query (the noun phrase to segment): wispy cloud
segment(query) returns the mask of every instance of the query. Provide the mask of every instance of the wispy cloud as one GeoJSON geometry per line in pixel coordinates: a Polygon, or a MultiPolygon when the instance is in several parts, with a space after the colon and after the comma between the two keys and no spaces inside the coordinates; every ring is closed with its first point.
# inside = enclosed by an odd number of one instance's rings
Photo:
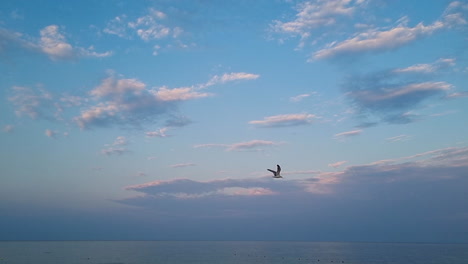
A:
{"type": "Polygon", "coordinates": [[[351,130],[353,131],[348,131],[335,134],[334,137],[334,138],[339,139],[341,139],[354,136],[360,135],[362,132],[362,130],[351,130]]]}
{"type": "Polygon", "coordinates": [[[330,167],[335,168],[336,168],[340,167],[348,162],[349,161],[337,161],[339,162],[335,162],[327,165],[330,167]]]}
{"type": "Polygon", "coordinates": [[[311,124],[316,117],[316,115],[303,113],[304,114],[288,114],[265,117],[263,120],[257,120],[249,121],[249,124],[255,125],[261,127],[281,127],[294,126],[311,124]]]}
{"type": "Polygon", "coordinates": [[[271,26],[271,30],[276,33],[295,36],[299,36],[301,40],[298,47],[302,48],[315,30],[335,25],[340,18],[351,18],[358,8],[364,7],[366,1],[332,0],[319,0],[317,1],[308,1],[298,4],[296,8],[297,13],[294,20],[285,22],[275,20],[271,26]]]}
{"type": "Polygon", "coordinates": [[[185,33],[184,29],[179,26],[172,25],[173,21],[168,14],[153,8],[149,8],[143,16],[130,18],[129,15],[124,14],[117,16],[108,22],[106,26],[102,31],[107,34],[117,36],[126,39],[131,39],[136,37],[146,42],[155,43],[153,42],[158,41],[158,45],[152,45],[152,55],[159,55],[160,51],[165,48],[171,48],[176,47],[181,48],[185,48],[196,45],[194,44],[186,44],[181,41],[181,38],[185,33]]]}
{"type": "Polygon", "coordinates": [[[120,136],[116,138],[112,144],[105,145],[105,147],[101,151],[102,154],[107,156],[116,155],[120,155],[131,152],[124,146],[128,145],[128,140],[125,136],[120,136]]]}
{"type": "Polygon", "coordinates": [[[168,18],[167,14],[153,8],[149,8],[146,14],[135,19],[130,20],[127,15],[121,15],[116,17],[108,22],[106,28],[103,29],[103,32],[109,34],[118,36],[124,38],[130,38],[132,33],[136,34],[140,38],[145,41],[157,40],[169,37],[176,38],[182,34],[183,29],[179,27],[172,27],[168,25],[167,18],[168,18]]]}
{"type": "Polygon", "coordinates": [[[15,127],[14,125],[8,124],[9,125],[4,125],[3,130],[5,133],[10,133],[14,131],[15,127]]]}
{"type": "Polygon", "coordinates": [[[51,94],[44,89],[40,88],[36,90],[34,90],[28,87],[17,86],[13,86],[11,90],[13,95],[8,98],[10,102],[14,105],[16,115],[20,117],[24,115],[28,116],[33,119],[42,118],[52,118],[50,113],[50,109],[51,103],[53,98],[51,94]]]}
{"type": "Polygon", "coordinates": [[[175,168],[180,168],[189,167],[196,166],[196,164],[194,163],[180,163],[176,164],[170,165],[170,167],[175,168]]]}
{"type": "Polygon", "coordinates": [[[58,135],[58,133],[59,132],[48,129],[46,129],[45,131],[45,135],[50,138],[57,139],[58,135]]]}
{"type": "Polygon", "coordinates": [[[407,141],[412,137],[408,135],[398,135],[400,136],[390,137],[385,140],[388,142],[396,142],[407,141]]]}
{"type": "Polygon", "coordinates": [[[301,94],[296,96],[290,97],[289,101],[290,100],[292,102],[299,102],[308,97],[312,95],[314,93],[307,93],[305,94],[301,94]]]}
{"type": "Polygon", "coordinates": [[[253,80],[257,79],[261,76],[257,74],[256,74],[241,72],[233,72],[229,73],[226,73],[222,75],[216,75],[211,78],[207,83],[200,85],[200,88],[204,88],[215,85],[220,84],[222,84],[239,80],[253,80]]]}
{"type": "MultiPolygon", "coordinates": [[[[34,39],[19,32],[14,32],[4,29],[0,29],[0,40],[4,40],[5,45],[14,46],[30,51],[44,54],[53,60],[68,60],[85,57],[107,57],[113,54],[109,51],[100,53],[95,51],[93,46],[86,48],[74,46],[68,42],[58,25],[49,25],[40,30],[40,38],[36,41],[30,39],[34,39]]],[[[4,51],[0,48],[0,52],[4,51]]]]}
{"type": "Polygon", "coordinates": [[[461,3],[455,2],[459,4],[450,4],[444,12],[441,19],[425,26],[422,22],[413,27],[408,26],[409,19],[406,17],[401,18],[396,26],[389,29],[374,28],[364,32],[359,33],[343,41],[330,43],[324,48],[314,53],[312,59],[326,59],[344,55],[369,53],[372,52],[381,52],[394,50],[417,40],[431,35],[438,31],[451,28],[460,25],[468,24],[460,11],[459,11],[461,3]]]}
{"type": "Polygon", "coordinates": [[[449,67],[454,66],[456,60],[452,58],[442,58],[433,63],[427,64],[418,64],[414,65],[404,68],[398,68],[393,70],[393,72],[398,73],[423,73],[427,74],[436,72],[442,69],[449,67]]]}
{"type": "Polygon", "coordinates": [[[176,88],[170,89],[166,87],[162,87],[155,91],[155,93],[156,97],[162,101],[168,102],[175,101],[183,101],[212,96],[214,95],[210,93],[200,92],[196,91],[194,87],[188,87],[176,88]]]}
{"type": "Polygon", "coordinates": [[[147,132],[145,133],[147,137],[168,137],[169,135],[165,133],[167,132],[169,128],[168,127],[164,127],[160,129],[159,130],[147,132]]]}
{"type": "Polygon", "coordinates": [[[213,143],[205,144],[199,144],[194,146],[194,148],[210,148],[214,147],[218,148],[223,148],[228,151],[251,151],[256,150],[254,151],[260,150],[264,147],[268,147],[275,146],[281,144],[276,142],[263,140],[253,140],[249,141],[230,144],[217,144],[213,143]]]}

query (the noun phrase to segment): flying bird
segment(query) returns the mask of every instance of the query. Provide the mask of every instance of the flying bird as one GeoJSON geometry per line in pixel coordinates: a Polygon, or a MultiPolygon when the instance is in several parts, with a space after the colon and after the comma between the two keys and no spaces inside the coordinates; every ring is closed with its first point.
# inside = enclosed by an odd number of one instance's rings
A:
{"type": "Polygon", "coordinates": [[[274,174],[273,178],[284,178],[280,175],[281,169],[280,165],[277,165],[277,170],[275,171],[270,169],[266,169],[269,171],[273,173],[274,174]]]}

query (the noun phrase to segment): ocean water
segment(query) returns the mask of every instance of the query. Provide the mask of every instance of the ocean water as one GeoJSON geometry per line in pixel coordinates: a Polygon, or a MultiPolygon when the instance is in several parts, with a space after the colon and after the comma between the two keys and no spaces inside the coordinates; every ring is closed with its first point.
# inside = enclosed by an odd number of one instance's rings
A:
{"type": "Polygon", "coordinates": [[[308,242],[210,241],[10,241],[2,241],[0,245],[0,264],[156,264],[160,263],[169,264],[206,264],[295,263],[299,264],[314,263],[395,264],[468,264],[468,244],[415,244],[393,243],[349,243],[327,242],[308,242]]]}

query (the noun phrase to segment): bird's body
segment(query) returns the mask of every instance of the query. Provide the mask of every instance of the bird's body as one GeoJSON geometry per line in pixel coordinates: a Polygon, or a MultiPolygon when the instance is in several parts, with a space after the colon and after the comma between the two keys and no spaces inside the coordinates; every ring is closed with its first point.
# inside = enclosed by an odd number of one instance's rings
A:
{"type": "Polygon", "coordinates": [[[273,178],[284,178],[280,175],[281,169],[281,168],[278,164],[277,166],[277,170],[275,171],[270,169],[266,169],[269,171],[273,173],[273,178]]]}

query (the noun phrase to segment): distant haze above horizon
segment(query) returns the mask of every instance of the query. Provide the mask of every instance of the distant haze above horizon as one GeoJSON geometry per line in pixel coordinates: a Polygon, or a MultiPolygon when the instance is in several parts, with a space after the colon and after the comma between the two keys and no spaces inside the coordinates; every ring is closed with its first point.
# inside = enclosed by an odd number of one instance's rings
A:
{"type": "Polygon", "coordinates": [[[0,7],[0,240],[286,240],[468,243],[468,1],[296,0],[239,0],[69,1],[23,1],[3,0],[0,7]],[[268,169],[276,170],[277,163],[281,165],[283,178],[274,179],[268,169]]]}

